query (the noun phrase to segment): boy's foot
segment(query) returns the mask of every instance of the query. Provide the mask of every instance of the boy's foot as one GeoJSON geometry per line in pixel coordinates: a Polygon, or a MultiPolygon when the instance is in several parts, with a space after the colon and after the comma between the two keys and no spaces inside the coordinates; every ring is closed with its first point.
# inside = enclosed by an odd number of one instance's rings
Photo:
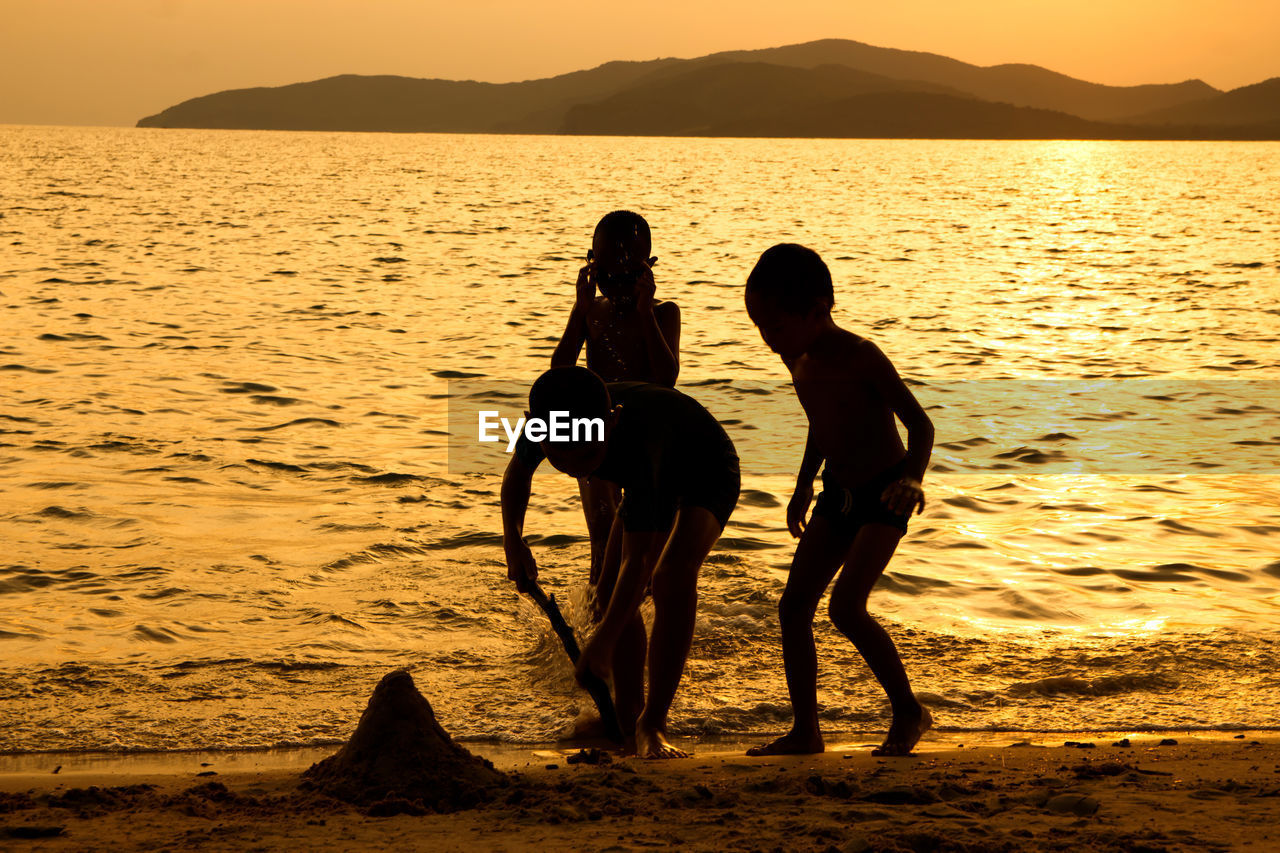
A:
{"type": "Polygon", "coordinates": [[[933,719],[928,709],[921,705],[919,715],[895,715],[888,734],[882,745],[871,752],[873,756],[904,756],[909,755],[924,733],[933,727],[933,719]]]}
{"type": "Polygon", "coordinates": [[[798,733],[793,731],[764,746],[753,747],[748,749],[746,755],[753,756],[790,755],[822,753],[825,748],[824,742],[819,732],[805,733],[798,733]]]}
{"type": "Polygon", "coordinates": [[[646,759],[659,759],[688,758],[690,754],[676,747],[669,742],[664,731],[654,728],[650,728],[641,723],[637,723],[635,743],[637,756],[646,759]]]}

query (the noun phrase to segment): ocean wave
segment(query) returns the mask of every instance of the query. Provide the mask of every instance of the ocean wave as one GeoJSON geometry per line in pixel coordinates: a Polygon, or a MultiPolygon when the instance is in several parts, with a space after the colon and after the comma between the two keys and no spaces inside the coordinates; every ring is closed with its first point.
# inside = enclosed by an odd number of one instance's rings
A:
{"type": "Polygon", "coordinates": [[[1134,674],[1091,677],[1067,676],[1053,676],[1029,682],[1011,684],[1004,692],[1006,696],[1019,697],[1034,694],[1045,696],[1111,696],[1116,694],[1141,692],[1164,693],[1176,690],[1180,684],[1177,679],[1165,674],[1134,674]]]}

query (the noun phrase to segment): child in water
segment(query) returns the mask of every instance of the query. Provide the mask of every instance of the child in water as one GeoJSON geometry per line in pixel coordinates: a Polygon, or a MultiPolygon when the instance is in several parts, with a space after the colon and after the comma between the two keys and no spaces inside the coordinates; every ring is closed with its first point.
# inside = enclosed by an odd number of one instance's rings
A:
{"type": "Polygon", "coordinates": [[[693,399],[667,386],[636,382],[605,383],[589,370],[578,366],[554,368],[540,376],[529,392],[529,417],[546,420],[552,412],[602,422],[602,433],[571,442],[546,440],[536,443],[522,435],[502,481],[501,501],[508,577],[523,591],[539,571],[522,533],[533,475],[543,458],[564,474],[613,484],[624,492],[617,514],[621,527],[621,569],[602,578],[599,595],[607,607],[595,633],[584,647],[577,665],[580,680],[589,672],[607,680],[611,674],[618,717],[630,748],[644,758],[676,758],[688,755],[667,740],[667,718],[690,648],[694,628],[699,570],[735,507],[739,493],[739,462],[733,444],[715,418],[693,399]],[[654,604],[652,635],[647,638],[639,607],[650,585],[654,604]],[[643,685],[646,663],[648,670],[647,696],[643,685]]]}
{"type": "MultiPolygon", "coordinates": [[[[674,386],[679,373],[680,310],[674,301],[656,301],[650,229],[645,219],[632,211],[620,210],[606,214],[596,226],[586,264],[578,272],[575,301],[565,330],[552,356],[551,367],[573,366],[585,341],[587,367],[607,382],[631,380],[674,386]]],[[[590,582],[596,585],[600,579],[619,498],[618,489],[611,482],[580,480],[579,489],[589,532],[591,551],[590,582]]]]}
{"type": "Polygon", "coordinates": [[[890,560],[913,512],[924,508],[922,478],[930,458],[934,433],[930,420],[882,351],[873,343],[836,325],[830,315],[834,300],[830,272],[816,252],[796,244],[778,244],[764,252],[748,278],[745,294],[746,310],[766,343],[786,364],[810,426],[794,494],[787,508],[787,527],[799,541],[779,607],[785,675],[794,713],[792,730],[770,744],[747,751],[753,755],[803,754],[823,751],[816,699],[817,660],[812,625],[820,598],[838,572],[828,607],[832,624],[856,646],[888,696],[894,716],[886,738],[874,755],[907,755],[932,724],[931,714],[915,697],[893,640],[867,611],[868,595],[890,560]],[[823,487],[808,523],[805,519],[813,496],[813,479],[823,464],[823,487]],[[905,426],[909,437],[905,450],[896,428],[895,415],[905,426]]]}

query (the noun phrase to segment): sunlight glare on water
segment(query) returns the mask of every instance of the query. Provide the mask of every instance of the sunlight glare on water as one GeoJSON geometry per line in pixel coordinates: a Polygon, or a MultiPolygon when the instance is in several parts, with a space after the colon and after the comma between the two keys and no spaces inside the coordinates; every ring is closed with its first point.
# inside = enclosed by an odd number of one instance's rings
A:
{"type": "MultiPolygon", "coordinates": [[[[940,424],[925,514],[917,519],[872,599],[943,728],[1119,729],[1274,725],[1280,697],[1274,678],[1280,637],[1278,323],[1280,312],[1280,149],[1271,143],[732,140],[287,133],[0,127],[0,389],[1,564],[0,750],[234,747],[322,743],[345,737],[379,675],[406,664],[455,734],[532,742],[562,735],[585,702],[539,613],[505,581],[495,477],[448,467],[448,393],[453,382],[525,385],[549,363],[596,220],[611,208],[635,208],[652,224],[659,296],[678,301],[683,314],[681,386],[723,419],[743,450],[744,498],[702,575],[695,647],[672,719],[680,734],[775,731],[787,718],[775,608],[794,546],[783,521],[804,439],[780,362],[763,346],[742,307],[742,284],[760,252],[775,242],[801,242],[821,252],[836,279],[836,321],[878,343],[940,424]],[[1084,383],[1183,382],[1133,399],[1083,393],[1084,383]],[[1075,382],[1059,404],[1017,402],[1033,380],[1075,382]],[[782,407],[776,421],[752,423],[771,394],[782,407]]],[[[527,526],[545,577],[581,626],[587,549],[575,484],[542,471],[527,526]]],[[[824,727],[881,727],[884,698],[851,645],[818,619],[824,727]]]]}

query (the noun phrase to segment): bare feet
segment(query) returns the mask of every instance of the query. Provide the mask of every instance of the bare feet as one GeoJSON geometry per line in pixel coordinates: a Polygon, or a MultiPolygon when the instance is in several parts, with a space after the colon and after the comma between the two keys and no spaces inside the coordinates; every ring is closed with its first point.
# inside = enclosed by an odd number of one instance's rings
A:
{"type": "Polygon", "coordinates": [[[812,754],[824,752],[824,742],[819,732],[815,730],[810,733],[792,731],[764,746],[748,748],[746,755],[754,756],[812,754]]]}
{"type": "Polygon", "coordinates": [[[904,756],[909,755],[922,736],[933,726],[933,720],[929,710],[921,704],[919,714],[903,715],[895,715],[886,739],[881,746],[873,750],[872,754],[878,756],[904,756]]]}
{"type": "Polygon", "coordinates": [[[690,754],[672,745],[667,739],[665,731],[655,728],[651,728],[642,723],[638,723],[636,729],[636,753],[639,757],[647,759],[659,759],[688,758],[690,754]]]}

